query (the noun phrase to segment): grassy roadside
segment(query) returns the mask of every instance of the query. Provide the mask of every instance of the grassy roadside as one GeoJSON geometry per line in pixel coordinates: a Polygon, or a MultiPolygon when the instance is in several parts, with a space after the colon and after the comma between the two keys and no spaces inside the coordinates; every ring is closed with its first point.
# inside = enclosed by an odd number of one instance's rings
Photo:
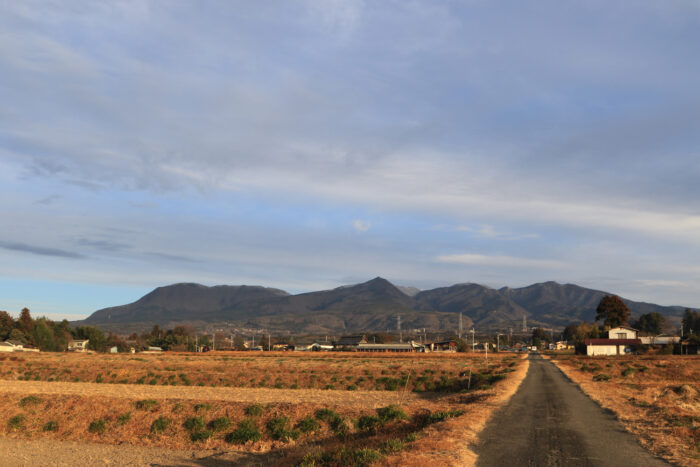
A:
{"type": "Polygon", "coordinates": [[[700,379],[700,359],[693,357],[667,356],[652,356],[589,357],[579,356],[547,356],[555,364],[590,397],[602,407],[614,412],[625,428],[634,435],[646,449],[676,465],[687,466],[700,466],[700,398],[698,394],[698,383],[700,379]]]}
{"type": "Polygon", "coordinates": [[[478,441],[478,436],[494,412],[499,408],[506,404],[515,393],[526,376],[530,364],[526,354],[518,359],[518,364],[505,380],[500,382],[492,388],[479,394],[469,394],[455,397],[453,403],[456,407],[462,404],[464,412],[461,416],[447,420],[440,424],[428,428],[423,432],[422,437],[405,450],[388,457],[382,464],[393,466],[420,465],[470,466],[476,465],[477,455],[470,447],[478,441]]]}

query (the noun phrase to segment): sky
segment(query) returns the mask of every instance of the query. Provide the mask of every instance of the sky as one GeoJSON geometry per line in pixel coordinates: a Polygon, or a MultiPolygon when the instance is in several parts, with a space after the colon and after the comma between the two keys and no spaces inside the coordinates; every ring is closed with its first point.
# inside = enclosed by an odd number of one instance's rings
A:
{"type": "Polygon", "coordinates": [[[549,280],[582,285],[660,304],[700,307],[700,0],[497,1],[171,1],[129,0],[105,2],[63,1],[0,1],[0,308],[17,315],[22,306],[52,318],[79,319],[102,307],[131,303],[157,286],[180,282],[263,285],[296,293],[336,287],[382,276],[396,284],[424,289],[464,282],[516,287],[549,280]]]}

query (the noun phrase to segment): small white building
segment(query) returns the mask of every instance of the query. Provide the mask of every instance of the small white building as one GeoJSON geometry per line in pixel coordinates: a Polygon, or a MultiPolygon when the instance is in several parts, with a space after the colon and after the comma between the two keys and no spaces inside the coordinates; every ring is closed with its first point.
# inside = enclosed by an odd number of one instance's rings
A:
{"type": "Polygon", "coordinates": [[[588,356],[622,355],[632,353],[634,345],[641,345],[640,339],[586,339],[585,342],[588,356]]]}
{"type": "Polygon", "coordinates": [[[659,345],[676,344],[680,343],[681,338],[679,336],[661,335],[656,336],[643,336],[639,338],[644,345],[659,345]]]}
{"type": "Polygon", "coordinates": [[[68,346],[68,350],[71,351],[78,351],[83,352],[88,350],[88,347],[89,339],[85,339],[83,340],[73,340],[69,341],[68,346]]]}
{"type": "Polygon", "coordinates": [[[12,344],[8,342],[0,342],[0,352],[14,352],[16,347],[12,344]]]}

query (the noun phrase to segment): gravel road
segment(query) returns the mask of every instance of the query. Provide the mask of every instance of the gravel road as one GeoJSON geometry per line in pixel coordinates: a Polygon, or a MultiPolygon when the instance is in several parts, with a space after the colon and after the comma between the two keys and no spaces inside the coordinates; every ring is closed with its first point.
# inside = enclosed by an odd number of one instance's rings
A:
{"type": "Polygon", "coordinates": [[[182,386],[159,386],[124,384],[113,384],[31,381],[0,380],[0,393],[77,395],[82,396],[97,396],[117,398],[138,399],[150,398],[155,399],[216,400],[224,401],[252,403],[306,403],[333,404],[365,408],[375,408],[397,403],[400,397],[405,404],[419,400],[415,394],[389,391],[345,391],[302,389],[295,390],[260,388],[241,388],[182,386]]]}
{"type": "Polygon", "coordinates": [[[651,467],[668,465],[642,448],[631,434],[626,431],[613,415],[605,411],[587,396],[552,363],[532,354],[528,374],[517,392],[506,406],[496,413],[480,436],[480,440],[474,451],[479,455],[477,465],[484,467],[511,465],[516,466],[640,466],[651,467]]]}

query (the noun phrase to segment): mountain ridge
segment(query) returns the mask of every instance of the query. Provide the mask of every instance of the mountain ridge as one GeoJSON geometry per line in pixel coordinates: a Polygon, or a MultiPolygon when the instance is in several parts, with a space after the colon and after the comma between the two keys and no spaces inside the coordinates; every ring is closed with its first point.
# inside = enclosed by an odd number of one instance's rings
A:
{"type": "MultiPolygon", "coordinates": [[[[399,314],[404,329],[430,329],[436,331],[456,330],[459,312],[463,315],[463,327],[500,330],[519,329],[524,315],[529,325],[560,328],[572,322],[593,320],[598,301],[609,293],[572,284],[561,284],[549,281],[518,288],[503,287],[498,289],[470,282],[420,291],[410,296],[405,290],[412,292],[418,289],[397,286],[380,276],[363,283],[294,295],[279,289],[260,286],[238,285],[207,286],[196,283],[180,283],[159,287],[132,303],[98,310],[84,320],[73,323],[94,325],[112,330],[146,328],[153,325],[166,326],[188,324],[200,327],[217,324],[250,329],[264,329],[297,333],[339,333],[395,330],[399,314]]],[[[623,298],[635,316],[654,311],[663,314],[673,324],[679,321],[685,307],[657,305],[623,298]]]]}

